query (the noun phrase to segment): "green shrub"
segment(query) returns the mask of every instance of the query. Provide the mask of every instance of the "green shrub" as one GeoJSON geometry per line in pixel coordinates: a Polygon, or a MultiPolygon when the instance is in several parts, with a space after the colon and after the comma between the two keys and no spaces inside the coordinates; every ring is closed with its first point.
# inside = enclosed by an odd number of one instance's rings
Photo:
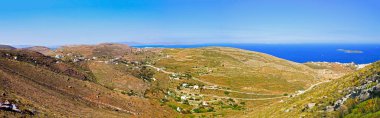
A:
{"type": "Polygon", "coordinates": [[[355,100],[351,100],[353,99],[347,101],[346,103],[348,108],[349,108],[348,113],[345,117],[352,117],[375,116],[379,116],[380,114],[380,98],[374,98],[365,101],[358,104],[359,103],[355,100]]]}

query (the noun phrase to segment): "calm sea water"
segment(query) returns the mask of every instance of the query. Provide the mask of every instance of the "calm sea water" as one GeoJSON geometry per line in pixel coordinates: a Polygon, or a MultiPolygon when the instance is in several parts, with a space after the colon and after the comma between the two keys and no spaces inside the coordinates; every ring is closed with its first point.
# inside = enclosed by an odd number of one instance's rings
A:
{"type": "Polygon", "coordinates": [[[365,64],[374,62],[380,60],[380,44],[200,44],[198,45],[147,45],[135,46],[133,47],[145,48],[143,47],[170,48],[193,48],[213,46],[218,46],[238,48],[246,50],[261,52],[292,61],[301,63],[313,61],[338,62],[345,63],[349,63],[353,62],[359,64],[365,64]],[[339,51],[339,49],[350,50],[358,50],[363,52],[361,53],[348,53],[343,51],[339,51]]]}

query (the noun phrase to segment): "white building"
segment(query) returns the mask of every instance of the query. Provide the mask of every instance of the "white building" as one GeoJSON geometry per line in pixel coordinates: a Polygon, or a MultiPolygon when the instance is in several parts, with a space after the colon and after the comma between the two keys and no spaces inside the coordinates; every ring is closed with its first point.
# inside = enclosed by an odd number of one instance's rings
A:
{"type": "Polygon", "coordinates": [[[193,88],[193,89],[197,89],[195,90],[199,89],[199,86],[198,85],[194,85],[193,88]]]}
{"type": "Polygon", "coordinates": [[[187,100],[187,96],[183,95],[182,97],[181,95],[181,100],[187,100]]]}
{"type": "Polygon", "coordinates": [[[189,85],[186,83],[182,83],[181,87],[182,86],[183,87],[187,87],[189,85]]]}
{"type": "Polygon", "coordinates": [[[60,59],[64,57],[61,55],[55,55],[55,58],[60,59]]]}
{"type": "Polygon", "coordinates": [[[208,103],[206,101],[202,101],[202,105],[204,106],[208,106],[208,103]]]}

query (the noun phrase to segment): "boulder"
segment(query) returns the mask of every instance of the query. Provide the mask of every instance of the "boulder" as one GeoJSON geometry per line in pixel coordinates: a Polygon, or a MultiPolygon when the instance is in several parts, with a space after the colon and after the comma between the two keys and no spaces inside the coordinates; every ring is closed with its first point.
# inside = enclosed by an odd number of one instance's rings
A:
{"type": "Polygon", "coordinates": [[[325,110],[326,112],[330,112],[334,111],[334,107],[332,106],[327,106],[325,110]]]}
{"type": "Polygon", "coordinates": [[[372,95],[368,92],[365,92],[363,93],[359,96],[359,99],[362,101],[369,99],[371,96],[372,95]]]}
{"type": "Polygon", "coordinates": [[[312,109],[316,104],[317,103],[308,103],[307,106],[308,109],[312,109]]]}

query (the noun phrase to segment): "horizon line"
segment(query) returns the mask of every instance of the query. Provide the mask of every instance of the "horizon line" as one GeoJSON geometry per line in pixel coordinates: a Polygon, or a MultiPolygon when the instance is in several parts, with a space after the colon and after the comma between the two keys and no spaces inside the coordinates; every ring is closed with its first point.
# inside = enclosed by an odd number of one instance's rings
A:
{"type": "Polygon", "coordinates": [[[38,46],[49,47],[60,47],[64,46],[81,45],[96,45],[108,43],[117,44],[125,44],[129,46],[164,46],[183,45],[232,45],[230,44],[239,45],[248,45],[246,44],[253,45],[380,45],[380,43],[239,43],[231,42],[211,43],[200,43],[180,42],[149,42],[145,43],[137,42],[104,42],[100,43],[96,43],[94,44],[88,43],[84,44],[84,43],[71,44],[67,44],[47,45],[20,45],[4,44],[0,44],[1,45],[7,45],[18,48],[25,48],[38,46]]]}

